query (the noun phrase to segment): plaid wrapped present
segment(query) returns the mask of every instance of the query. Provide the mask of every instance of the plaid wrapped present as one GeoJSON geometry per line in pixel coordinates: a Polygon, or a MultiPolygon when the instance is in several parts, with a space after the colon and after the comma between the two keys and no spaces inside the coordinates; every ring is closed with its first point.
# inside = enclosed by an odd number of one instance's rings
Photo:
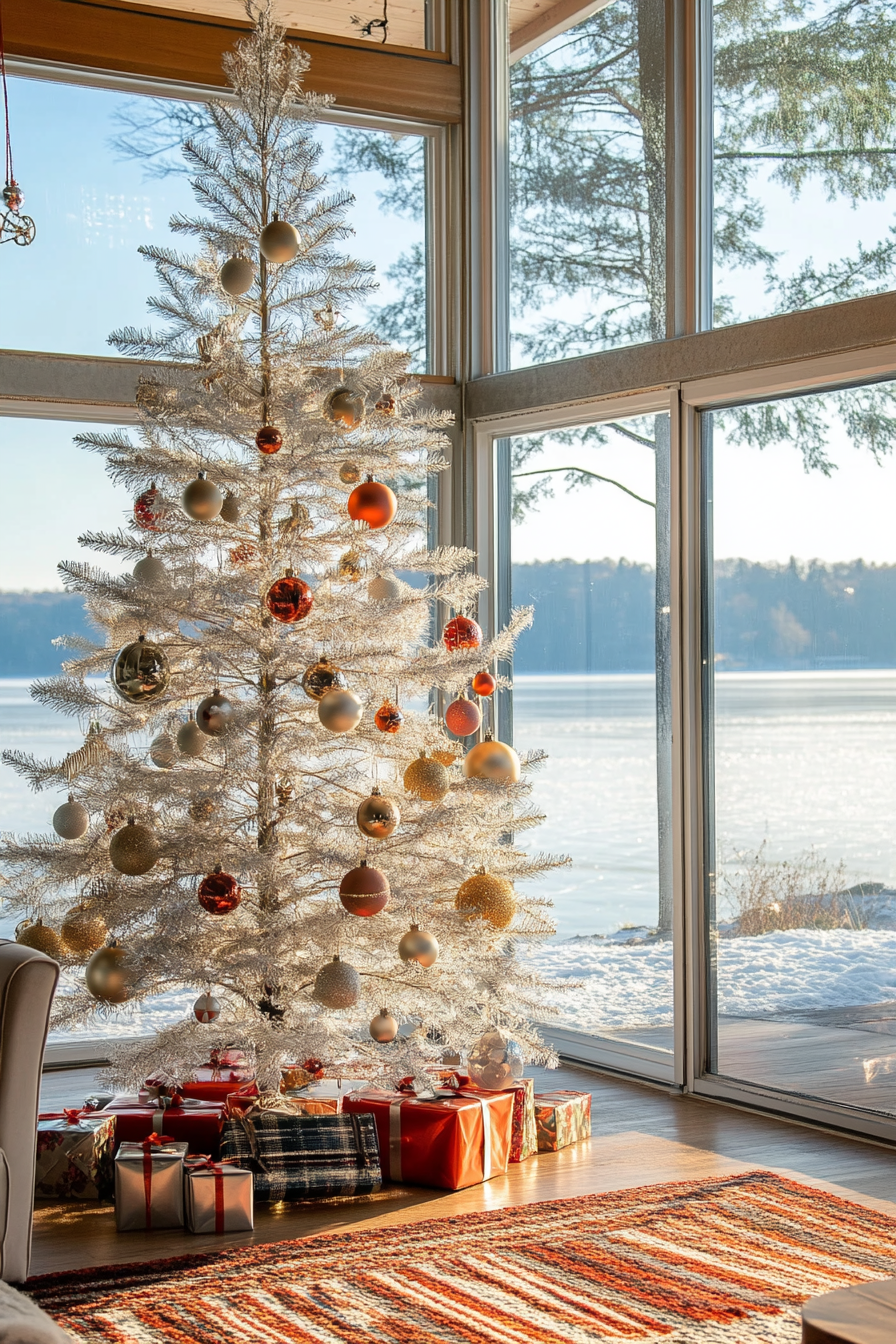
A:
{"type": "Polygon", "coordinates": [[[52,1200],[71,1199],[93,1200],[111,1197],[114,1181],[113,1154],[115,1145],[116,1125],[114,1116],[69,1109],[64,1112],[38,1115],[35,1184],[35,1198],[52,1200]]]}
{"type": "MultiPolygon", "coordinates": [[[[270,1202],[373,1193],[379,1190],[382,1183],[376,1127],[372,1115],[312,1115],[272,1109],[259,1109],[225,1119],[221,1147],[221,1157],[253,1170],[255,1200],[270,1202]]],[[[290,1106],[290,1102],[280,1098],[281,1105],[290,1106]]]]}
{"type": "Polygon", "coordinates": [[[591,1136],[591,1094],[571,1091],[558,1091],[553,1093],[537,1094],[535,1098],[535,1110],[538,1138],[538,1152],[556,1151],[591,1136]]]}

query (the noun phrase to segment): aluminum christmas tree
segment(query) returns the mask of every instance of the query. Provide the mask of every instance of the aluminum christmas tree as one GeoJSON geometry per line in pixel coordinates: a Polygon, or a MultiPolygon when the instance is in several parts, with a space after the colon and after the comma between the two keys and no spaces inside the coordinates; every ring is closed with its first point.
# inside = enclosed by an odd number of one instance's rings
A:
{"type": "Polygon", "coordinates": [[[370,268],[338,255],[348,195],[323,195],[312,123],[325,100],[302,91],[306,60],[263,10],[225,65],[236,99],[210,106],[214,137],[184,145],[202,218],[175,218],[171,227],[201,244],[188,255],[148,246],[163,292],[151,305],[163,331],[122,330],[111,339],[121,352],[159,362],[139,385],[139,431],[78,436],[135,495],[134,517],[117,533],[89,533],[81,543],[134,566],[121,578],[77,562],[59,566],[67,588],[82,593],[102,642],[62,641],[74,656],[60,677],[35,684],[35,698],[90,725],[83,747],[58,764],[10,753],[6,758],[35,788],[71,792],[55,820],[57,835],[5,840],[6,905],[31,923],[20,936],[57,955],[68,971],[55,1025],[88,1027],[174,986],[190,986],[211,999],[149,1042],[116,1050],[114,1080],[132,1086],[150,1074],[181,1080],[223,1045],[245,1049],[265,1084],[276,1083],[282,1063],[318,1056],[334,1071],[354,1061],[374,1074],[417,1072],[447,1049],[464,1050],[491,1025],[507,1028],[536,1060],[550,1057],[528,1020],[545,1015],[540,984],[521,959],[527,942],[552,932],[541,901],[525,898],[515,884],[558,862],[517,849],[511,836],[539,822],[527,804],[529,760],[477,738],[477,699],[460,698],[447,720],[468,735],[459,741],[427,703],[490,688],[490,676],[530,617],[523,611],[492,641],[478,642],[474,615],[481,584],[467,550],[427,548],[428,478],[443,469],[445,414],[424,408],[404,357],[339,315],[371,287],[370,268]]]}

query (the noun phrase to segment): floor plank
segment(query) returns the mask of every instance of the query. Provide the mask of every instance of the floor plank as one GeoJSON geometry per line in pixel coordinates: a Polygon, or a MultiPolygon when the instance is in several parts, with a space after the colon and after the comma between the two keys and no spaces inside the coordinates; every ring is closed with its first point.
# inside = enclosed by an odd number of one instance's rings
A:
{"type": "MultiPolygon", "coordinates": [[[[391,1186],[372,1198],[257,1209],[254,1233],[197,1236],[181,1230],[116,1234],[111,1206],[76,1203],[38,1205],[35,1216],[32,1274],[158,1258],[355,1229],[390,1227],[414,1221],[664,1182],[729,1174],[761,1167],[896,1215],[896,1162],[888,1149],[598,1074],[582,1067],[564,1066],[555,1072],[534,1071],[537,1091],[566,1088],[593,1092],[593,1139],[557,1154],[541,1154],[485,1184],[457,1193],[391,1186]]],[[[93,1070],[69,1070],[45,1075],[43,1097],[47,1108],[78,1103],[95,1086],[93,1070]]]]}

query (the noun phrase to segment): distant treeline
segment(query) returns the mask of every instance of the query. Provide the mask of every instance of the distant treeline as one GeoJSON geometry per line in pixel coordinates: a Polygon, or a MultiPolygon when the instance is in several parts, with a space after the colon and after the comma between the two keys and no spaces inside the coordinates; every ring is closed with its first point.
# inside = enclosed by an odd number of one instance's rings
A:
{"type": "MultiPolygon", "coordinates": [[[[860,561],[838,564],[763,564],[728,559],[717,564],[714,604],[716,666],[733,670],[783,670],[896,667],[896,566],[869,566],[860,561]]],[[[624,561],[603,560],[587,562],[555,561],[513,566],[513,604],[535,606],[535,624],[520,641],[514,667],[520,673],[645,672],[654,670],[655,578],[653,568],[624,561]]],[[[63,656],[51,643],[60,634],[89,634],[80,596],[44,591],[40,593],[0,593],[0,677],[34,677],[58,672],[63,656]]]]}

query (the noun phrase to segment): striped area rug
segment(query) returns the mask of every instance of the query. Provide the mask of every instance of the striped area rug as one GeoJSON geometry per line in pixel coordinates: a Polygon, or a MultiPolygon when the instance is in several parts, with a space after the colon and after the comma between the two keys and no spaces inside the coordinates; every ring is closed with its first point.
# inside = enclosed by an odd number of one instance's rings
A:
{"type": "Polygon", "coordinates": [[[81,1344],[497,1344],[593,1344],[597,1341],[667,1341],[671,1344],[799,1344],[799,1305],[810,1295],[896,1273],[896,1220],[761,1170],[728,1178],[648,1187],[382,1229],[241,1248],[221,1253],[46,1276],[29,1281],[28,1292],[81,1344]]]}

